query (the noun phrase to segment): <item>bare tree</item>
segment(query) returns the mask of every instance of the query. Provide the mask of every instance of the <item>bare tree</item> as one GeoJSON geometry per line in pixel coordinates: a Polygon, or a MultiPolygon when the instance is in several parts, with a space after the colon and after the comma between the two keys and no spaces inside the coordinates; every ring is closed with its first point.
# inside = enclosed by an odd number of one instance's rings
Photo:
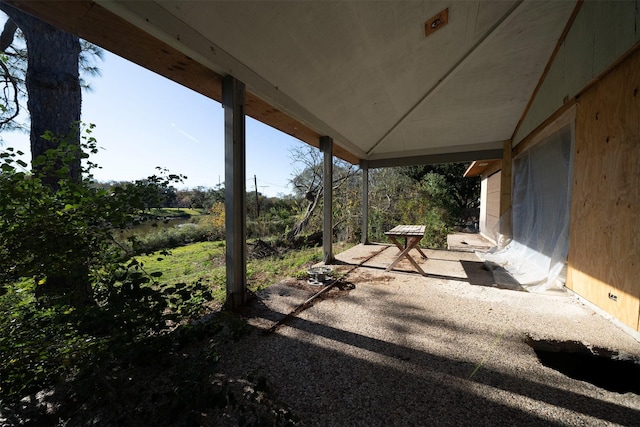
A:
{"type": "MultiPolygon", "coordinates": [[[[294,172],[291,182],[297,196],[303,197],[306,202],[306,206],[302,215],[295,225],[287,234],[286,239],[289,241],[294,241],[299,238],[308,225],[311,219],[319,206],[321,205],[323,193],[323,155],[319,150],[313,147],[304,145],[303,147],[292,149],[290,152],[291,158],[296,166],[294,172]]],[[[355,166],[340,160],[334,160],[334,175],[332,178],[334,197],[338,197],[340,189],[352,178],[357,174],[358,170],[355,166]]]]}

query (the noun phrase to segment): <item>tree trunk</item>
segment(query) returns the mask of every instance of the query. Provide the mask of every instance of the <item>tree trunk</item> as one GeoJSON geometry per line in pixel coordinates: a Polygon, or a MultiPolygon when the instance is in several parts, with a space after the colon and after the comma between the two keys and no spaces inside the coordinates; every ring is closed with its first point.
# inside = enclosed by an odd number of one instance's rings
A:
{"type": "MultiPolygon", "coordinates": [[[[51,148],[55,148],[56,141],[49,141],[42,138],[46,131],[50,131],[56,136],[67,139],[72,136],[75,142],[79,144],[79,135],[75,129],[80,120],[81,108],[81,89],[79,77],[79,63],[80,45],[78,37],[63,31],[4,3],[0,3],[0,7],[21,30],[26,39],[28,64],[26,76],[26,86],[28,94],[27,104],[31,119],[30,141],[32,158],[36,158],[51,148]]],[[[80,159],[71,167],[70,178],[76,181],[80,180],[80,159]]],[[[57,177],[47,176],[42,179],[53,187],[57,187],[57,177]]]]}
{"type": "MultiPolygon", "coordinates": [[[[63,31],[4,3],[0,3],[0,7],[21,30],[26,38],[28,63],[26,77],[26,86],[28,94],[27,105],[31,120],[30,139],[32,160],[43,154],[49,149],[56,148],[59,141],[45,139],[41,137],[48,131],[58,138],[69,143],[80,144],[80,136],[77,130],[81,113],[81,89],[79,77],[79,56],[81,48],[78,37],[63,31]]],[[[92,301],[92,293],[87,266],[82,263],[68,267],[67,272],[55,271],[43,272],[47,277],[46,284],[36,288],[36,296],[49,295],[64,296],[66,302],[75,305],[82,305],[92,301]]],[[[58,187],[59,177],[54,173],[46,173],[36,168],[32,172],[55,191],[58,187]]],[[[69,179],[80,183],[81,177],[80,159],[77,158],[70,167],[69,179]]],[[[64,251],[65,247],[58,250],[64,251]]]]}
{"type": "Polygon", "coordinates": [[[308,224],[317,206],[322,195],[322,189],[320,186],[312,197],[308,197],[309,203],[302,219],[298,222],[295,225],[286,235],[286,240],[289,242],[295,242],[299,238],[302,233],[304,229],[308,224]]]}

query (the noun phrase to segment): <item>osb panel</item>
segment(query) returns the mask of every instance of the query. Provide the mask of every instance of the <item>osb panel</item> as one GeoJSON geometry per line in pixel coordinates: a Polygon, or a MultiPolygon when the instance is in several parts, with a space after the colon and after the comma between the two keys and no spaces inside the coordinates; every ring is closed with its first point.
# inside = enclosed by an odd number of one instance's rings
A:
{"type": "Polygon", "coordinates": [[[568,281],[568,287],[635,330],[640,330],[640,222],[639,218],[640,210],[640,54],[636,53],[587,92],[579,99],[576,121],[576,133],[573,192],[572,197],[568,281]]]}

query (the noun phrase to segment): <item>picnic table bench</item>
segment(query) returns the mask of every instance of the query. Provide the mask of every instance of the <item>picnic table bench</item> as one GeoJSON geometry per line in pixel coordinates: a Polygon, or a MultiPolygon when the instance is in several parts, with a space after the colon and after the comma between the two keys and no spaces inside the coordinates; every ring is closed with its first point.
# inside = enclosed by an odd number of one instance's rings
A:
{"type": "Polygon", "coordinates": [[[387,267],[385,271],[390,271],[399,262],[404,258],[407,258],[416,269],[424,276],[425,273],[409,253],[412,249],[416,249],[421,255],[423,259],[427,259],[427,255],[417,246],[424,236],[426,227],[421,225],[399,225],[384,233],[398,248],[400,252],[395,260],[387,267]],[[404,239],[403,244],[397,239],[404,239]]]}

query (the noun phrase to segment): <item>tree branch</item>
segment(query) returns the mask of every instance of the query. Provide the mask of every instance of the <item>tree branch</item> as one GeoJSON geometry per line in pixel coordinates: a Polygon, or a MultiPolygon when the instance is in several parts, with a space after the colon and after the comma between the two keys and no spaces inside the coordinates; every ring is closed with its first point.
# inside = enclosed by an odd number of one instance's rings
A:
{"type": "Polygon", "coordinates": [[[18,98],[19,96],[19,90],[17,81],[10,73],[5,63],[0,60],[0,67],[2,70],[4,77],[5,86],[4,91],[4,98],[9,102],[10,95],[7,88],[10,83],[13,88],[13,98],[12,102],[16,107],[11,115],[0,120],[0,128],[14,120],[18,116],[20,112],[20,106],[18,98]]]}
{"type": "Polygon", "coordinates": [[[9,18],[5,23],[2,33],[0,35],[0,51],[5,52],[9,46],[13,43],[15,34],[18,28],[17,24],[15,23],[13,19],[9,18]]]}

